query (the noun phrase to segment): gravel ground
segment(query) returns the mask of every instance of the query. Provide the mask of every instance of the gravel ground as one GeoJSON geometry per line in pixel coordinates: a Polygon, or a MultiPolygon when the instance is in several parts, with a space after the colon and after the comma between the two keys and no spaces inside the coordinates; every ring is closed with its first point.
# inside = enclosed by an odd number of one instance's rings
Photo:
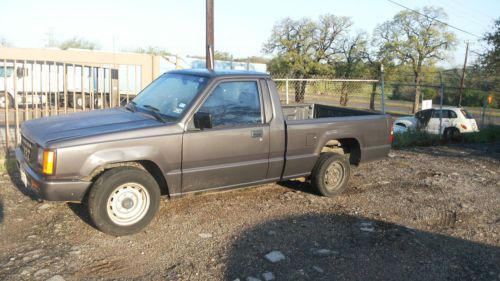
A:
{"type": "Polygon", "coordinates": [[[16,171],[0,177],[0,280],[130,280],[368,280],[500,280],[500,146],[446,147],[420,148],[392,151],[389,158],[354,168],[347,193],[335,198],[324,198],[312,194],[308,184],[299,180],[232,191],[162,201],[158,215],[142,233],[126,237],[112,237],[95,230],[89,223],[88,215],[82,205],[58,202],[37,202],[35,195],[19,186],[16,171]]]}

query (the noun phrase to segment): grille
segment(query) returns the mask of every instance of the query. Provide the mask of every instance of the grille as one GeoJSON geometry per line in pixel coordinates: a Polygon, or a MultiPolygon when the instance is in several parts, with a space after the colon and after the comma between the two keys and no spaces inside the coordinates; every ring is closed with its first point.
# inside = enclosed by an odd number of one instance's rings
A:
{"type": "Polygon", "coordinates": [[[31,159],[33,148],[33,143],[29,141],[26,137],[22,136],[21,139],[21,150],[26,160],[29,162],[31,159]]]}

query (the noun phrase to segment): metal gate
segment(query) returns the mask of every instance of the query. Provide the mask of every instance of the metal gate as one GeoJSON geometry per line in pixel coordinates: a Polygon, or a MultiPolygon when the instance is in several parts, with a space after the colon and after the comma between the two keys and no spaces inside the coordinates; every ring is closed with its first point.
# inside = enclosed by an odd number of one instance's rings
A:
{"type": "Polygon", "coordinates": [[[20,143],[20,124],[26,120],[75,112],[120,106],[126,103],[159,74],[159,60],[154,56],[142,54],[131,54],[121,53],[117,54],[97,52],[51,50],[39,49],[26,49],[0,48],[0,121],[3,126],[1,133],[2,145],[7,151],[20,143]]]}

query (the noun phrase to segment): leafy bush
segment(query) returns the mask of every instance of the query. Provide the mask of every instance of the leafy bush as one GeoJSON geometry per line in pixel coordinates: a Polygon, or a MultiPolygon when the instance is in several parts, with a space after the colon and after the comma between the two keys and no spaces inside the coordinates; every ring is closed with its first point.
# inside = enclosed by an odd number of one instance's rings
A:
{"type": "Polygon", "coordinates": [[[478,132],[474,133],[465,134],[464,139],[465,142],[472,143],[488,143],[500,141],[500,126],[498,126],[490,125],[490,126],[483,128],[478,132]]]}
{"type": "Polygon", "coordinates": [[[394,148],[398,148],[414,146],[430,146],[439,144],[440,142],[439,136],[429,134],[425,132],[413,131],[408,131],[408,132],[396,134],[394,136],[394,140],[392,145],[394,148]]]}

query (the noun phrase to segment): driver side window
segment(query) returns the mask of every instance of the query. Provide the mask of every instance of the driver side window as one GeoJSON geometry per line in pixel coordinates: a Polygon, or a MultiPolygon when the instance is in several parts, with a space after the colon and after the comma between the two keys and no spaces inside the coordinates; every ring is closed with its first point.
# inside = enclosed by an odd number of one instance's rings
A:
{"type": "Polygon", "coordinates": [[[262,123],[261,112],[261,108],[258,89],[257,82],[253,81],[236,81],[234,82],[222,82],[216,87],[204,104],[199,110],[199,112],[209,113],[212,117],[212,128],[245,126],[248,125],[260,124],[262,123]]]}

